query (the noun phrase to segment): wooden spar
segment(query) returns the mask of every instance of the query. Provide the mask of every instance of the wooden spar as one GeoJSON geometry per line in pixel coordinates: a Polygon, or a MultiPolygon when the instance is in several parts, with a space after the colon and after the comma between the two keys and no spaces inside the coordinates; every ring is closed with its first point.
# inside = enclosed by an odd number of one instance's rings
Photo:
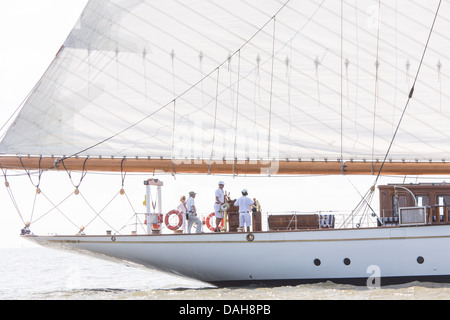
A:
{"type": "MultiPolygon", "coordinates": [[[[165,173],[229,174],[294,175],[342,175],[377,175],[382,162],[371,162],[347,161],[343,163],[336,161],[275,161],[271,162],[261,161],[216,161],[210,162],[206,160],[185,160],[173,161],[169,159],[126,158],[68,158],[62,161],[58,158],[52,157],[42,157],[25,156],[21,158],[14,156],[0,156],[0,165],[3,169],[28,170],[54,170],[120,172],[165,173]]],[[[381,175],[445,175],[450,174],[450,163],[444,162],[385,162],[381,175]]]]}

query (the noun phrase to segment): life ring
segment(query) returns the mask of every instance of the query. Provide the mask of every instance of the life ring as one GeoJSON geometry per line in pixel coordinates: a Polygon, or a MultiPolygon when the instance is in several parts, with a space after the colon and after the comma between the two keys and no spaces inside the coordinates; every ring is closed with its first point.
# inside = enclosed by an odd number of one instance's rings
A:
{"type": "MultiPolygon", "coordinates": [[[[215,213],[213,212],[209,214],[206,219],[206,226],[210,231],[214,231],[216,228],[216,227],[211,225],[211,218],[214,217],[215,217],[215,213]]],[[[223,226],[223,219],[222,219],[220,224],[219,225],[220,228],[224,227],[223,226]]]]}
{"type": "Polygon", "coordinates": [[[179,211],[175,210],[172,210],[168,212],[165,217],[165,223],[168,229],[173,230],[177,230],[182,226],[183,222],[183,216],[179,211]],[[174,226],[175,225],[171,225],[169,221],[169,217],[174,214],[176,214],[178,217],[178,224],[174,226]]]}
{"type": "MultiPolygon", "coordinates": [[[[161,225],[163,222],[163,214],[150,214],[156,216],[156,219],[157,223],[153,223],[151,228],[153,229],[151,230],[159,230],[161,229],[161,225]]],[[[147,225],[147,218],[145,218],[144,223],[144,225],[147,225]]],[[[152,219],[149,220],[152,221],[152,219]]]]}

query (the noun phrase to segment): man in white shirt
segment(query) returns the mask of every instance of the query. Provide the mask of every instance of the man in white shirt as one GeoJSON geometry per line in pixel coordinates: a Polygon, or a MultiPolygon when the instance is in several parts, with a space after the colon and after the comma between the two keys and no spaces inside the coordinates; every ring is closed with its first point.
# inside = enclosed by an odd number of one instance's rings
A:
{"type": "Polygon", "coordinates": [[[216,220],[216,227],[214,231],[215,232],[220,232],[219,226],[223,218],[223,212],[224,211],[220,210],[220,206],[224,203],[224,192],[223,187],[224,189],[224,183],[223,181],[219,181],[218,185],[219,185],[218,189],[215,192],[215,201],[214,208],[216,220]]]}
{"type": "Polygon", "coordinates": [[[247,189],[243,189],[242,192],[242,196],[238,199],[235,201],[234,205],[239,207],[239,227],[244,229],[242,230],[246,231],[245,230],[244,224],[247,228],[248,232],[250,232],[250,226],[252,225],[251,221],[251,217],[250,213],[251,209],[250,207],[254,204],[254,201],[247,197],[248,193],[247,189]]]}
{"type": "Polygon", "coordinates": [[[197,216],[197,214],[194,199],[196,195],[196,193],[192,191],[190,192],[189,193],[189,198],[186,202],[186,206],[188,217],[188,228],[187,233],[191,233],[191,229],[194,222],[196,225],[196,233],[201,233],[202,224],[200,219],[197,216]]]}

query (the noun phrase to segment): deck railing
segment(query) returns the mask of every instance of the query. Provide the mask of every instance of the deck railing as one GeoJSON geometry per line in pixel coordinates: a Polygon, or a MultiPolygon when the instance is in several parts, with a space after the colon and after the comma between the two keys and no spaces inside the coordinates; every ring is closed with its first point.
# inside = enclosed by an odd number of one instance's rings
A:
{"type": "Polygon", "coordinates": [[[450,206],[446,205],[435,205],[431,206],[427,206],[427,220],[429,224],[448,224],[449,222],[449,208],[450,206]]]}

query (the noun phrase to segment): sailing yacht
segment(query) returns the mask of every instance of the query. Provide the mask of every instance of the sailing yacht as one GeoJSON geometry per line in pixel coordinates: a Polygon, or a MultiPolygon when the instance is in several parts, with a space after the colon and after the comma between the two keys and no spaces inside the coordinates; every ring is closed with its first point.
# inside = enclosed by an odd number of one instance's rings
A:
{"type": "MultiPolygon", "coordinates": [[[[0,163],[6,187],[10,191],[11,169],[26,172],[35,187],[35,198],[41,195],[40,178],[59,171],[63,180],[78,172],[82,178],[72,184],[78,195],[85,176],[97,172],[122,174],[121,195],[125,194],[123,186],[127,173],[148,173],[154,177],[144,181],[146,192],[145,232],[128,234],[91,234],[86,226],[76,226],[71,235],[36,235],[31,232],[36,219],[24,220],[23,237],[39,244],[128,261],[221,286],[260,284],[276,285],[323,281],[369,285],[407,282],[414,280],[450,282],[450,259],[442,249],[450,245],[450,229],[447,206],[450,199],[450,187],[443,183],[423,183],[380,186],[380,176],[448,175],[450,154],[449,97],[445,89],[450,83],[447,66],[450,62],[449,20],[450,2],[441,0],[411,1],[231,0],[225,3],[218,1],[90,0],[47,70],[32,90],[2,136],[0,144],[0,163]],[[163,212],[160,206],[163,184],[158,175],[188,174],[244,176],[365,175],[373,177],[373,182],[362,193],[359,205],[374,222],[372,226],[337,224],[337,216],[326,214],[268,216],[268,230],[263,230],[261,210],[255,206],[253,232],[237,232],[235,221],[238,214],[230,198],[227,225],[221,233],[208,232],[193,234],[178,232],[184,217],[175,212],[163,212]],[[371,201],[378,188],[380,196],[380,212],[372,209],[371,201]],[[178,217],[180,223],[170,224],[169,216],[178,217]],[[163,225],[175,232],[162,232],[163,225]],[[150,188],[158,188],[154,197],[150,188]]],[[[51,210],[58,210],[59,204],[52,202],[51,210]]]]}

